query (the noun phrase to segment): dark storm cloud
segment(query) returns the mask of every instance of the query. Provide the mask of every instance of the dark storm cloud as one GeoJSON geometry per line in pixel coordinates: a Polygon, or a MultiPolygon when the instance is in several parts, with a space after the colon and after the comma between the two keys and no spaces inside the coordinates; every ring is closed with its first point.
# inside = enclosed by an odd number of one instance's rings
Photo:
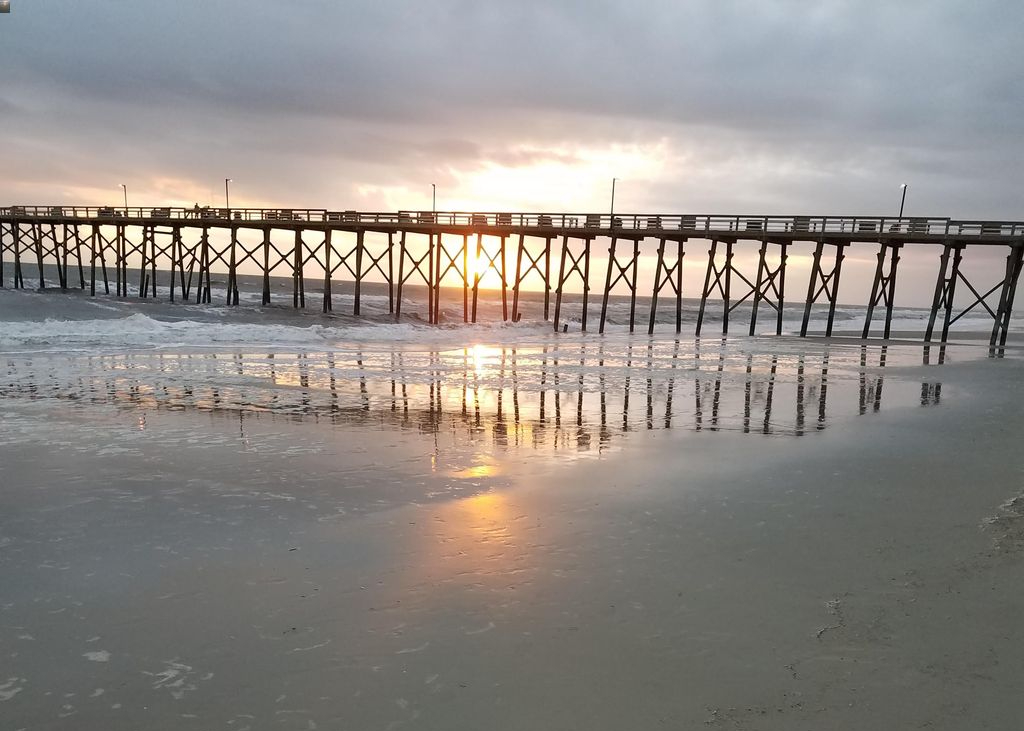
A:
{"type": "Polygon", "coordinates": [[[543,161],[572,164],[580,147],[650,144],[661,139],[681,160],[667,159],[664,179],[651,181],[636,203],[652,209],[686,199],[716,207],[871,210],[892,198],[899,181],[912,180],[914,196],[954,215],[1016,216],[1024,123],[1018,34],[1024,12],[1015,2],[694,2],[326,2],[260,3],[48,2],[20,3],[0,23],[2,74],[0,110],[7,134],[4,151],[14,175],[0,184],[5,199],[15,195],[17,181],[39,181],[39,170],[61,172],[83,183],[100,175],[122,177],[142,168],[209,181],[236,174],[262,199],[271,200],[286,182],[290,196],[314,196],[330,182],[336,194],[362,183],[424,187],[453,168],[468,169],[490,162],[525,167],[543,161]],[[686,174],[680,160],[724,171],[686,174]],[[46,163],[47,149],[64,161],[46,163]]]}

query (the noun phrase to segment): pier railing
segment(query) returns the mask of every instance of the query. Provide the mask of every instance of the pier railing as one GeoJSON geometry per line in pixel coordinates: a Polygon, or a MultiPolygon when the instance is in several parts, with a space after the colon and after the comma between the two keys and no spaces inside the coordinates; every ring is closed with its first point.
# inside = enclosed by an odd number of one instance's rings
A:
{"type": "Polygon", "coordinates": [[[869,236],[888,234],[935,236],[978,236],[987,237],[1024,236],[1024,222],[1010,221],[957,220],[945,217],[887,217],[848,215],[811,216],[807,215],[548,213],[536,212],[402,211],[394,212],[332,211],[324,209],[257,208],[66,206],[11,206],[0,209],[0,216],[16,218],[70,218],[106,221],[205,221],[216,224],[310,224],[379,225],[395,227],[442,226],[457,228],[526,228],[605,232],[657,236],[663,232],[694,232],[734,233],[747,237],[759,238],[763,234],[780,234],[793,236],[821,234],[858,234],[869,236]]]}

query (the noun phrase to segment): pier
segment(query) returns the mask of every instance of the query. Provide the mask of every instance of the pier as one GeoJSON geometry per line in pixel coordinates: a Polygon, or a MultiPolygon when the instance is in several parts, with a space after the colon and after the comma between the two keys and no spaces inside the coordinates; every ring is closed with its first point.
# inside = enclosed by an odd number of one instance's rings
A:
{"type": "Polygon", "coordinates": [[[945,341],[951,326],[970,311],[984,312],[992,319],[990,346],[1006,345],[1016,288],[1024,260],[1024,223],[911,217],[465,212],[403,211],[386,213],[316,209],[12,206],[0,209],[0,287],[46,286],[43,266],[55,266],[60,286],[122,297],[157,297],[158,283],[169,289],[168,299],[212,303],[211,274],[227,274],[227,305],[238,305],[238,276],[248,270],[263,275],[263,304],[271,304],[271,276],[292,278],[291,305],[306,308],[306,281],[322,282],[321,311],[334,311],[333,286],[345,279],[354,283],[352,314],[359,315],[362,283],[375,280],[387,284],[389,311],[401,318],[403,287],[420,284],[429,291],[425,321],[439,323],[442,297],[460,288],[463,321],[476,323],[481,279],[491,271],[499,279],[503,320],[520,322],[520,294],[533,285],[543,292],[543,317],[558,332],[568,315],[565,294],[582,294],[581,330],[592,328],[586,317],[591,295],[602,299],[597,332],[605,331],[610,296],[621,293],[630,297],[629,328],[654,332],[659,307],[674,308],[676,333],[683,333],[683,262],[686,254],[707,259],[702,291],[686,293],[700,301],[692,335],[701,336],[710,308],[721,308],[721,335],[730,334],[730,315],[741,305],[750,304],[747,332],[754,335],[759,317],[770,317],[781,335],[785,305],[802,310],[801,337],[813,326],[832,336],[844,259],[852,247],[871,247],[877,260],[861,337],[868,338],[877,320],[884,338],[889,338],[902,248],[927,245],[942,247],[924,340],[945,341]],[[986,246],[1006,253],[1000,281],[973,282],[962,267],[965,257],[986,246]],[[787,287],[786,266],[790,246],[799,243],[814,247],[810,280],[787,287]],[[653,264],[654,282],[649,292],[639,292],[638,272],[644,256],[653,264]],[[598,247],[608,246],[605,271],[596,273],[590,265],[598,247]],[[735,261],[738,251],[756,253],[756,265],[744,271],[735,261]],[[969,291],[968,304],[957,308],[953,299],[961,287],[969,291]],[[649,312],[638,312],[637,295],[650,296],[649,312]],[[824,323],[815,322],[814,304],[827,306],[824,323]],[[593,279],[600,278],[604,286],[592,293],[593,279]]]}

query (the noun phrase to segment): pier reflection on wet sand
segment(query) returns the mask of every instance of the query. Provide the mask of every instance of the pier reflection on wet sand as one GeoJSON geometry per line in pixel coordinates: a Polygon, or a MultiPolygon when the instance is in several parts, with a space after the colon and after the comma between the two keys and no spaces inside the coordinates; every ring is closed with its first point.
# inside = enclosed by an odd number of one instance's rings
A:
{"type": "Polygon", "coordinates": [[[0,389],[2,397],[50,398],[155,409],[237,414],[243,425],[247,418],[275,418],[388,428],[489,438],[497,446],[601,451],[626,433],[642,430],[736,431],[776,436],[799,436],[826,429],[832,421],[880,411],[884,398],[895,407],[938,405],[943,394],[938,370],[929,367],[917,382],[903,378],[884,390],[886,365],[938,365],[945,361],[946,349],[911,346],[831,346],[758,349],[733,347],[722,341],[673,341],[618,344],[583,342],[522,348],[476,346],[453,350],[394,352],[375,351],[224,353],[140,353],[103,356],[10,356],[0,389]]]}

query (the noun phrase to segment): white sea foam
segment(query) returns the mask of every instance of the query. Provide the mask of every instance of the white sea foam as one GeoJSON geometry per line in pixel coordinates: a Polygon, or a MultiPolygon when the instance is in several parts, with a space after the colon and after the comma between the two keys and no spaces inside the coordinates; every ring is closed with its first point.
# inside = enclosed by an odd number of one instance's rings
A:
{"type": "MultiPolygon", "coordinates": [[[[85,354],[127,350],[171,350],[180,348],[343,349],[364,344],[377,344],[409,349],[419,347],[459,347],[471,342],[511,345],[542,342],[554,336],[549,323],[492,324],[436,326],[414,323],[382,323],[347,325],[289,325],[277,323],[182,320],[164,321],[137,312],[126,317],[91,320],[63,320],[53,319],[4,322],[0,331],[0,352],[76,352],[85,354]]],[[[893,323],[893,331],[922,329],[920,321],[901,318],[893,323]]],[[[860,331],[863,322],[837,324],[836,333],[860,331]]],[[[613,323],[606,326],[610,334],[624,334],[625,326],[613,323]]],[[[799,332],[799,324],[786,321],[786,332],[799,332]]],[[[579,322],[568,320],[573,337],[579,333],[579,322]]],[[[708,323],[705,333],[713,336],[717,330],[716,324],[708,323]]],[[[775,329],[766,325],[764,331],[775,329]]]]}
{"type": "Polygon", "coordinates": [[[364,343],[385,343],[408,346],[416,345],[451,346],[462,345],[469,339],[491,339],[503,342],[516,342],[519,338],[535,339],[539,334],[551,332],[549,325],[485,325],[437,327],[408,323],[379,323],[364,325],[336,326],[317,324],[297,326],[274,323],[255,323],[207,322],[191,320],[163,321],[138,313],[121,318],[90,320],[60,320],[54,319],[5,322],[0,330],[0,352],[44,351],[83,352],[106,352],[123,349],[226,348],[299,348],[334,349],[364,343]]]}

